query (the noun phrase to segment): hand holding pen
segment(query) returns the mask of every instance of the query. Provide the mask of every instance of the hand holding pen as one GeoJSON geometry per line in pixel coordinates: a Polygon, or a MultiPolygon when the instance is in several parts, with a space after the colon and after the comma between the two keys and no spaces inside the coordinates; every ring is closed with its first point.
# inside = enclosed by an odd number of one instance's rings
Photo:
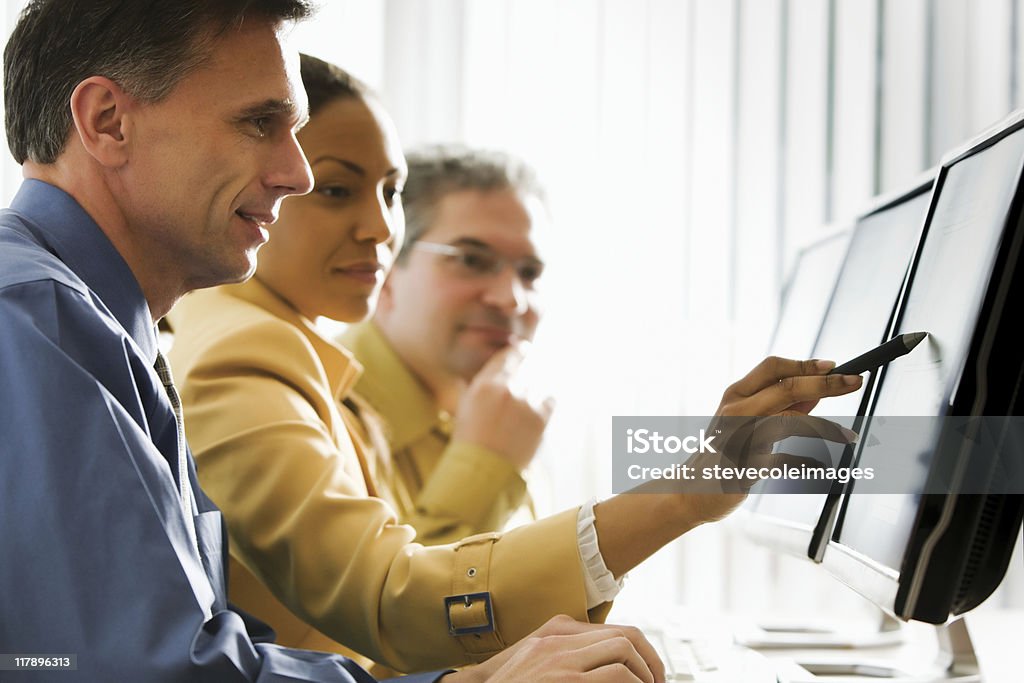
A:
{"type": "Polygon", "coordinates": [[[896,336],[875,348],[847,362],[832,369],[828,374],[845,374],[850,375],[859,374],[875,369],[892,361],[908,353],[920,343],[929,334],[926,332],[914,332],[896,336]]]}

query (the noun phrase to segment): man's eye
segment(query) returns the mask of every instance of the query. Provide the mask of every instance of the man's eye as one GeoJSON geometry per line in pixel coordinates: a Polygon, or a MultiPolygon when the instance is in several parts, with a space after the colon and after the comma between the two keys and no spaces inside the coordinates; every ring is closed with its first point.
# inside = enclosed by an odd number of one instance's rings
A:
{"type": "Polygon", "coordinates": [[[539,265],[524,265],[518,269],[518,276],[521,282],[528,285],[535,283],[540,278],[543,273],[543,267],[539,265]]]}
{"type": "Polygon", "coordinates": [[[330,185],[328,186],[317,187],[315,191],[321,195],[333,199],[346,199],[350,197],[352,193],[347,187],[330,185]]]}
{"type": "Polygon", "coordinates": [[[271,121],[270,117],[263,116],[261,117],[256,117],[251,120],[252,125],[258,137],[264,138],[269,134],[270,130],[271,121]]]}
{"type": "Polygon", "coordinates": [[[468,251],[462,253],[460,257],[460,263],[465,267],[475,272],[482,273],[490,273],[494,269],[496,261],[494,257],[485,253],[468,251]]]}

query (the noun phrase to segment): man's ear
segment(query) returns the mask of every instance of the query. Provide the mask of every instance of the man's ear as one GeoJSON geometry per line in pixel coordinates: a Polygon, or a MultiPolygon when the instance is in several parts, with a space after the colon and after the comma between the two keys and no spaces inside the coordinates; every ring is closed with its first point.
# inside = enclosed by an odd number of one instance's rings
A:
{"type": "Polygon", "coordinates": [[[85,150],[103,166],[115,168],[127,162],[128,154],[126,113],[134,101],[117,83],[105,77],[94,76],[80,82],[73,92],[70,103],[75,130],[85,150]]]}

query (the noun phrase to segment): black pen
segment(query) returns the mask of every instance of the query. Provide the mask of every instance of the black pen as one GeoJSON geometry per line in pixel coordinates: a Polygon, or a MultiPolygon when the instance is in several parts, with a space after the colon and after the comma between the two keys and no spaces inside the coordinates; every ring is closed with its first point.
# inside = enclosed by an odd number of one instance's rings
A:
{"type": "Polygon", "coordinates": [[[928,334],[927,332],[915,332],[902,334],[887,341],[875,348],[831,370],[828,374],[844,374],[851,375],[860,374],[872,370],[890,362],[895,359],[908,353],[920,343],[928,334]]]}

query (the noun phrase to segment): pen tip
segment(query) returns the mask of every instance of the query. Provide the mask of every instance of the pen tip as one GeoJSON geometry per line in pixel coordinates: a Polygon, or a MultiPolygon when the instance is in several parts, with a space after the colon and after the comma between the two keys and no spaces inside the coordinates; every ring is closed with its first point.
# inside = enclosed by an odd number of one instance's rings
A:
{"type": "Polygon", "coordinates": [[[912,349],[924,339],[929,334],[926,332],[915,332],[913,333],[908,333],[904,335],[905,343],[908,349],[912,349]]]}

